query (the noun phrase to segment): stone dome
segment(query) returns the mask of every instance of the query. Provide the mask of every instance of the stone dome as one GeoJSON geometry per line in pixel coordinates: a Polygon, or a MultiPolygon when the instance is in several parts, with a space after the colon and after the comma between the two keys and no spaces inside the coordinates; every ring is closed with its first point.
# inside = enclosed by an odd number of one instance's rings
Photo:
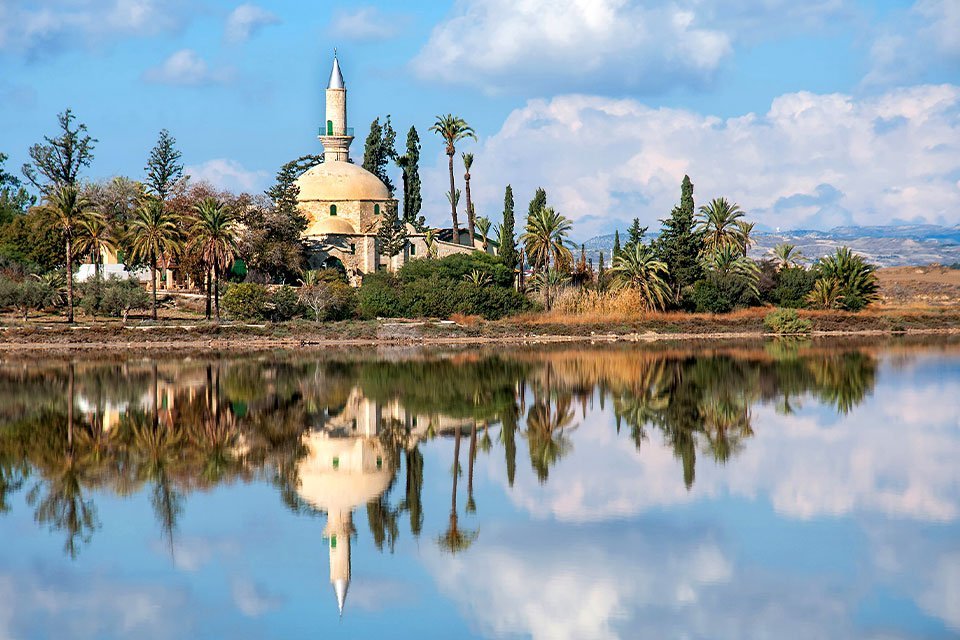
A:
{"type": "Polygon", "coordinates": [[[313,200],[328,201],[389,200],[390,196],[388,189],[379,178],[355,164],[343,161],[328,161],[312,167],[297,179],[296,184],[300,187],[299,201],[309,201],[313,200]]]}
{"type": "Polygon", "coordinates": [[[304,233],[308,236],[314,236],[334,234],[355,235],[356,231],[348,221],[342,218],[332,217],[326,217],[311,224],[304,233]]]}

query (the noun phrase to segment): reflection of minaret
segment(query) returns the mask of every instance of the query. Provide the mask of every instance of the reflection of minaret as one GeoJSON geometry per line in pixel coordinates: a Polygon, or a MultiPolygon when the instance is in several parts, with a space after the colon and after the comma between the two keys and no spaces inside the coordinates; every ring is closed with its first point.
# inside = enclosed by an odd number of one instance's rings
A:
{"type": "Polygon", "coordinates": [[[350,511],[337,511],[328,513],[324,535],[328,540],[329,547],[330,579],[336,595],[339,613],[342,615],[345,600],[351,577],[350,550],[350,537],[353,532],[352,516],[350,511]]]}
{"type": "Polygon", "coordinates": [[[380,409],[375,403],[359,397],[348,403],[345,411],[323,429],[312,430],[303,436],[303,443],[308,453],[298,464],[299,487],[298,494],[312,506],[327,513],[327,521],[324,534],[329,546],[330,580],[336,596],[338,609],[342,613],[351,578],[351,561],[350,538],[354,531],[352,520],[352,510],[380,497],[389,486],[394,474],[377,435],[380,409]]]}

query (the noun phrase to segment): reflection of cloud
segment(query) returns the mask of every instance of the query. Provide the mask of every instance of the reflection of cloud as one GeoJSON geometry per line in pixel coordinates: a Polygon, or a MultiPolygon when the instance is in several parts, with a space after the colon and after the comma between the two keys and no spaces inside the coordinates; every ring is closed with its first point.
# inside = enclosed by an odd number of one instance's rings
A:
{"type": "Polygon", "coordinates": [[[89,575],[78,577],[72,573],[47,576],[0,574],[0,637],[133,637],[144,638],[183,637],[188,634],[189,616],[184,615],[190,599],[185,592],[144,585],[130,584],[89,575]]]}
{"type": "Polygon", "coordinates": [[[364,576],[362,580],[356,580],[350,585],[349,600],[349,607],[374,612],[381,611],[388,607],[408,604],[416,600],[416,591],[415,586],[403,581],[369,576],[364,576]]]}
{"type": "Polygon", "coordinates": [[[282,599],[270,593],[260,585],[248,579],[237,578],[233,580],[231,591],[234,602],[238,609],[247,617],[258,617],[270,611],[278,608],[282,603],[282,599]]]}
{"type": "Polygon", "coordinates": [[[451,557],[431,549],[426,558],[427,566],[445,596],[453,599],[466,617],[484,633],[495,637],[521,635],[537,639],[669,637],[736,638],[761,637],[796,638],[844,638],[863,637],[850,627],[859,594],[855,585],[836,585],[834,576],[796,575],[781,568],[765,569],[733,562],[712,531],[687,523],[670,527],[653,523],[578,526],[542,522],[515,528],[486,528],[482,542],[466,553],[451,557]]]}
{"type": "MultiPolygon", "coordinates": [[[[238,549],[237,543],[233,539],[199,536],[177,536],[174,541],[173,556],[173,563],[176,568],[188,572],[196,572],[218,555],[224,556],[236,553],[238,549]]],[[[152,548],[156,553],[166,556],[171,554],[166,542],[157,541],[152,544],[152,548]]]]}
{"type": "MultiPolygon", "coordinates": [[[[652,426],[647,428],[650,437],[638,454],[625,436],[616,441],[611,414],[589,413],[573,437],[574,452],[551,469],[551,481],[541,486],[530,473],[518,473],[510,498],[533,514],[573,521],[593,521],[643,512],[657,506],[678,504],[725,493],[752,499],[765,496],[779,513],[803,519],[826,515],[838,516],[855,512],[878,513],[892,517],[931,521],[951,521],[960,514],[960,488],[957,484],[955,461],[960,458],[960,381],[913,380],[907,372],[899,372],[895,384],[882,378],[874,395],[846,416],[837,416],[834,411],[806,397],[806,406],[791,416],[778,415],[770,405],[753,408],[754,436],[746,441],[745,449],[725,466],[714,464],[708,452],[698,451],[696,482],[689,493],[683,486],[680,464],[652,426]]],[[[493,459],[491,474],[505,479],[501,461],[493,459]]]]}

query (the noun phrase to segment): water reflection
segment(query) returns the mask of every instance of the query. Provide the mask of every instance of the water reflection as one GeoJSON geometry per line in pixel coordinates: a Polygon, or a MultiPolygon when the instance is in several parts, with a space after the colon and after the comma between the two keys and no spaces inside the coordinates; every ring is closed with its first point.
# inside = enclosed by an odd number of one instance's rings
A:
{"type": "MultiPolygon", "coordinates": [[[[615,534],[604,528],[588,531],[605,550],[576,572],[594,583],[598,602],[607,596],[607,613],[567,624],[567,633],[544,632],[583,596],[564,570],[550,563],[583,542],[558,525],[538,547],[531,530],[514,549],[502,527],[480,533],[482,518],[500,506],[489,493],[477,495],[479,462],[487,460],[515,504],[561,521],[605,523],[604,491],[631,477],[636,459],[655,465],[665,450],[671,467],[652,466],[626,490],[648,492],[651,504],[668,504],[671,496],[695,491],[701,466],[735,468],[753,447],[766,452],[763,437],[779,415],[778,428],[801,428],[811,409],[839,420],[855,411],[875,390],[882,362],[875,348],[773,343],[710,349],[634,348],[519,350],[509,355],[471,352],[392,354],[382,358],[329,353],[311,357],[283,355],[207,360],[156,360],[7,362],[0,365],[0,514],[8,512],[21,493],[37,524],[62,536],[64,555],[75,560],[103,528],[96,502],[106,496],[147,495],[167,553],[175,557],[180,524],[195,494],[238,483],[267,483],[291,513],[324,518],[316,533],[327,545],[330,584],[341,615],[351,590],[354,541],[366,536],[380,553],[394,554],[404,536],[419,539],[430,522],[424,541],[451,570],[433,572],[444,591],[497,602],[513,587],[488,580],[493,566],[515,578],[526,571],[549,578],[552,601],[537,600],[541,618],[510,621],[511,604],[501,603],[502,618],[479,625],[489,634],[584,637],[618,635],[614,621],[630,599],[673,607],[623,571],[643,574],[639,566],[620,567],[609,551],[621,535],[655,567],[658,550],[631,530],[615,534]],[[445,505],[423,499],[427,475],[444,486],[445,505]],[[624,445],[632,450],[631,460],[614,454],[624,445]],[[576,472],[556,473],[566,465],[576,465],[576,472]],[[589,495],[594,511],[584,508],[584,495],[589,495]]],[[[678,602],[697,602],[702,586],[730,581],[736,570],[718,542],[669,525],[672,545],[661,550],[675,573],[678,602]]],[[[955,505],[933,492],[896,486],[877,499],[902,511],[913,507],[951,520],[955,505]]],[[[791,484],[801,506],[782,506],[775,486],[769,488],[775,509],[808,518],[813,485],[791,484]]],[[[730,472],[731,493],[757,493],[756,480],[742,483],[730,472]]],[[[636,513],[619,493],[608,500],[621,518],[636,513]]],[[[943,611],[942,597],[924,597],[943,611]]],[[[758,463],[752,459],[743,462],[745,472],[758,463]]],[[[653,581],[671,582],[659,573],[653,581]]]]}

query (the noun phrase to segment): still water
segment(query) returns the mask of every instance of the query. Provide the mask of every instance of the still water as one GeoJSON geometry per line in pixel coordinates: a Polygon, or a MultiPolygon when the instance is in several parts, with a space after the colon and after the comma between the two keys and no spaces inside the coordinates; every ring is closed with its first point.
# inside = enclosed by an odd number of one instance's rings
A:
{"type": "Polygon", "coordinates": [[[538,347],[489,350],[278,353],[210,358],[0,360],[0,637],[273,638],[935,638],[960,636],[960,348],[954,343],[770,343],[699,346],[538,347]]]}

